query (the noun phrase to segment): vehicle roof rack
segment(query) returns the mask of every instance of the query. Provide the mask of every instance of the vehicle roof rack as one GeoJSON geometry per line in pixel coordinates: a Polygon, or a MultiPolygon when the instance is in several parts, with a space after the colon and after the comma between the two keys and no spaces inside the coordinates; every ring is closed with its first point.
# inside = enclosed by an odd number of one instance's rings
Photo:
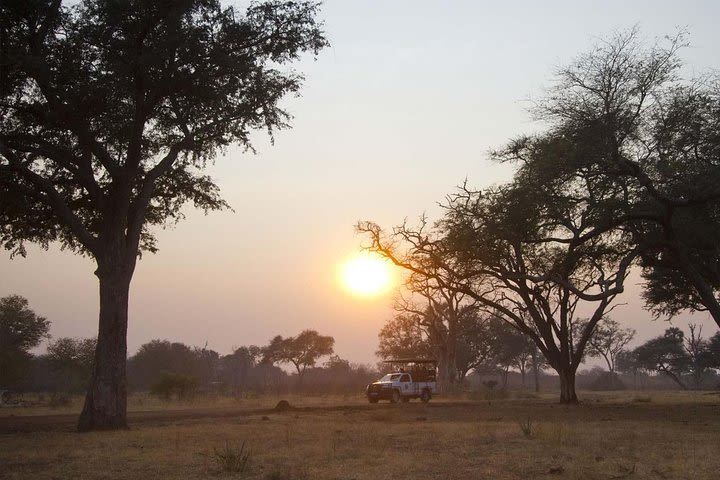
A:
{"type": "Polygon", "coordinates": [[[383,360],[382,363],[418,363],[431,364],[435,364],[438,362],[434,359],[412,358],[402,358],[400,359],[383,360]]]}

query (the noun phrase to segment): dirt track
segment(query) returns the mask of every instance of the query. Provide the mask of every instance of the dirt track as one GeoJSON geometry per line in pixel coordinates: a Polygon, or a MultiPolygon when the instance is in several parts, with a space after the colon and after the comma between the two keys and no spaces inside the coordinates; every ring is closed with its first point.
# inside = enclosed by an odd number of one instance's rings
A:
{"type": "MultiPolygon", "coordinates": [[[[489,420],[493,421],[511,418],[523,418],[531,407],[536,419],[562,419],[569,422],[576,418],[593,418],[599,421],[614,421],[631,419],[637,421],[656,421],[661,419],[675,423],[720,423],[720,405],[715,404],[693,405],[649,405],[585,403],[578,406],[562,406],[556,403],[534,402],[532,406],[525,402],[504,402],[500,404],[485,402],[435,402],[426,405],[417,403],[394,405],[383,403],[377,405],[315,406],[294,408],[288,412],[281,412],[271,408],[260,409],[226,408],[204,408],[173,410],[137,411],[127,413],[130,427],[153,425],[169,425],[203,420],[211,423],[224,418],[263,416],[277,414],[313,415],[336,414],[349,415],[363,413],[391,414],[390,419],[402,422],[408,419],[413,419],[420,414],[431,417],[440,416],[449,421],[465,421],[469,418],[489,420]]],[[[77,414],[62,414],[64,415],[10,416],[0,417],[0,434],[52,431],[75,431],[77,414]]]]}

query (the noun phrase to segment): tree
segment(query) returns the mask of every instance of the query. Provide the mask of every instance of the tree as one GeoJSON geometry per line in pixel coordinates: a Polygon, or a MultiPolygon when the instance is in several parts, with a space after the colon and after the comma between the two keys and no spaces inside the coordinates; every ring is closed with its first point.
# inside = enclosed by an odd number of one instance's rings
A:
{"type": "Polygon", "coordinates": [[[597,234],[610,231],[632,236],[647,284],[644,295],[647,305],[658,315],[673,315],[684,309],[708,311],[720,327],[720,273],[718,269],[720,229],[720,165],[717,161],[720,150],[720,88],[717,75],[687,82],[678,72],[682,65],[677,52],[687,44],[682,32],[648,46],[641,40],[637,28],[614,35],[558,72],[555,86],[534,112],[550,126],[550,131],[576,144],[585,163],[594,169],[592,196],[586,198],[606,208],[599,215],[586,219],[595,226],[583,239],[588,242],[597,234]]]}
{"type": "Polygon", "coordinates": [[[664,335],[650,340],[634,350],[634,355],[637,361],[638,366],[647,370],[665,374],[684,390],[688,389],[682,379],[682,375],[688,372],[691,361],[687,353],[684,348],[684,333],[676,327],[667,328],[664,335]]]}
{"type": "Polygon", "coordinates": [[[95,259],[100,295],[98,343],[92,379],[78,424],[80,430],[126,427],[126,339],[129,287],[140,252],[158,250],[150,227],[170,224],[182,218],[182,206],[189,202],[206,211],[227,208],[211,178],[201,173],[220,149],[236,143],[250,149],[250,132],[261,127],[271,132],[287,126],[288,115],[278,105],[280,99],[299,90],[303,78],[292,71],[280,71],[281,66],[297,60],[303,52],[317,52],[328,44],[315,18],[319,6],[313,2],[276,0],[251,4],[244,17],[231,8],[222,8],[219,0],[180,0],[163,2],[87,0],[65,7],[60,0],[0,3],[0,183],[0,244],[13,253],[24,255],[27,241],[46,246],[52,242],[95,259]]]}
{"type": "Polygon", "coordinates": [[[238,392],[243,389],[247,389],[249,386],[250,375],[252,370],[258,363],[262,355],[262,348],[251,344],[252,346],[236,348],[234,352],[221,358],[222,377],[229,385],[233,391],[238,392]]]}
{"type": "Polygon", "coordinates": [[[614,297],[622,291],[622,284],[633,257],[632,246],[612,235],[597,235],[592,242],[584,243],[580,239],[593,227],[585,222],[595,214],[597,206],[578,198],[589,195],[591,173],[579,166],[573,153],[562,140],[553,139],[511,146],[502,155],[526,162],[511,184],[482,191],[472,191],[463,186],[457,194],[449,197],[444,218],[429,229],[424,221],[417,229],[405,225],[395,228],[391,238],[385,237],[380,227],[370,222],[361,222],[357,227],[371,238],[370,248],[416,274],[430,277],[442,287],[459,292],[473,299],[484,314],[501,318],[518,331],[530,337],[561,378],[561,403],[576,403],[575,375],[584,355],[584,348],[597,322],[610,310],[614,297]],[[575,309],[581,301],[593,306],[593,315],[574,339],[575,309]],[[574,160],[573,166],[561,171],[557,167],[574,160]],[[553,176],[553,181],[543,181],[544,175],[553,176]]]}
{"type": "Polygon", "coordinates": [[[475,317],[476,321],[464,326],[462,335],[458,342],[456,356],[456,366],[460,383],[462,383],[470,370],[480,370],[495,369],[497,357],[504,347],[498,335],[499,330],[505,326],[497,317],[483,318],[475,317]]]}
{"type": "Polygon", "coordinates": [[[65,378],[64,384],[66,390],[73,391],[77,390],[81,391],[87,389],[87,384],[91,378],[93,359],[97,343],[95,338],[77,339],[66,337],[62,337],[48,344],[47,358],[52,368],[65,378]]]}
{"type": "Polygon", "coordinates": [[[593,357],[602,357],[605,361],[611,374],[615,373],[615,366],[618,354],[623,351],[630,341],[634,338],[636,331],[633,329],[623,329],[618,322],[608,317],[603,317],[596,327],[594,332],[588,341],[588,346],[586,350],[587,355],[593,357]]]}
{"type": "Polygon", "coordinates": [[[713,355],[710,349],[710,344],[702,336],[702,326],[694,323],[689,324],[690,335],[685,337],[684,347],[689,359],[689,372],[692,379],[695,389],[699,389],[703,379],[713,364],[713,355]]]}
{"type": "Polygon", "coordinates": [[[301,385],[304,374],[308,367],[313,367],[319,358],[333,354],[334,337],[328,336],[324,336],[313,330],[305,330],[295,337],[284,338],[278,335],[271,340],[269,345],[264,348],[263,357],[263,361],[273,364],[276,363],[291,363],[296,369],[298,376],[298,384],[301,385]]]}
{"type": "Polygon", "coordinates": [[[182,343],[156,339],[141,346],[136,354],[128,359],[128,375],[131,386],[137,389],[147,390],[164,374],[173,374],[185,377],[192,377],[196,384],[202,384],[206,387],[215,380],[216,373],[219,369],[219,356],[217,352],[206,348],[190,347],[182,343]]]}
{"type": "Polygon", "coordinates": [[[638,385],[637,378],[638,373],[643,369],[640,363],[635,350],[623,349],[617,353],[615,361],[615,367],[617,371],[628,374],[632,374],[634,387],[636,390],[638,385]]]}
{"type": "Polygon", "coordinates": [[[376,355],[384,360],[406,358],[434,358],[431,344],[426,331],[423,327],[423,321],[421,316],[415,313],[397,312],[383,327],[378,334],[379,344],[376,355]]]}
{"type": "Polygon", "coordinates": [[[43,338],[48,338],[50,323],[46,318],[38,316],[35,312],[30,309],[28,300],[16,294],[0,298],[0,385],[10,385],[22,378],[28,366],[32,356],[29,352],[30,348],[37,347],[43,338]]]}
{"type": "Polygon", "coordinates": [[[720,369],[720,332],[718,332],[709,339],[707,349],[709,354],[710,368],[716,369],[720,369]]]}

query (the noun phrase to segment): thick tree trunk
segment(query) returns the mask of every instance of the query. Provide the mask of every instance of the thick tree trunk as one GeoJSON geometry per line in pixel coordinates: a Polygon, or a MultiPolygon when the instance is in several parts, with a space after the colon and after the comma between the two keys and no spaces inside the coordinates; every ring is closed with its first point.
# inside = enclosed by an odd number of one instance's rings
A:
{"type": "Polygon", "coordinates": [[[79,419],[78,430],[82,431],[127,428],[127,394],[126,371],[128,310],[130,275],[101,273],[98,271],[100,294],[99,328],[91,382],[86,397],[84,407],[79,419]]]}
{"type": "Polygon", "coordinates": [[[450,349],[444,347],[437,350],[438,360],[438,382],[440,389],[444,394],[453,391],[456,378],[457,370],[455,364],[454,352],[451,352],[450,349]]]}
{"type": "Polygon", "coordinates": [[[561,392],[560,399],[560,404],[577,404],[578,400],[575,389],[575,370],[570,369],[557,370],[560,378],[560,388],[561,392]]]}

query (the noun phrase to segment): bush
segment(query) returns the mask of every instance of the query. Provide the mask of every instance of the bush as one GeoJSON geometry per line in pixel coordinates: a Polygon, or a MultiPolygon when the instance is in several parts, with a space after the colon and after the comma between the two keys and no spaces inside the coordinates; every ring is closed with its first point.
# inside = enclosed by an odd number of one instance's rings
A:
{"type": "Polygon", "coordinates": [[[228,473],[243,473],[249,468],[252,457],[252,451],[246,447],[245,441],[239,447],[233,446],[226,442],[223,449],[215,449],[214,452],[213,457],[220,471],[228,473]]]}
{"type": "Polygon", "coordinates": [[[189,398],[194,394],[197,387],[197,380],[193,377],[170,373],[160,373],[160,377],[150,386],[150,394],[157,396],[164,400],[170,400],[174,394],[180,400],[189,398]]]}

